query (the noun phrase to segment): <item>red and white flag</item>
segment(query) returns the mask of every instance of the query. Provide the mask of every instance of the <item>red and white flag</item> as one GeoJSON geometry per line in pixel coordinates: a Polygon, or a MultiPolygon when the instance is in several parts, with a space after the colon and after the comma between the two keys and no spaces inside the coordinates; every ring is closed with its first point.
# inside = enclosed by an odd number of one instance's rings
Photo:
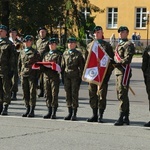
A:
{"type": "Polygon", "coordinates": [[[40,65],[42,65],[48,68],[52,68],[51,69],[56,71],[60,73],[61,72],[61,68],[60,67],[57,63],[53,62],[36,62],[36,64],[33,64],[32,69],[40,69],[40,65]]]}
{"type": "Polygon", "coordinates": [[[110,60],[109,57],[103,48],[98,42],[99,41],[94,41],[88,56],[85,66],[84,71],[82,76],[82,80],[88,82],[93,83],[97,85],[101,86],[102,83],[106,73],[108,66],[110,60]]]}

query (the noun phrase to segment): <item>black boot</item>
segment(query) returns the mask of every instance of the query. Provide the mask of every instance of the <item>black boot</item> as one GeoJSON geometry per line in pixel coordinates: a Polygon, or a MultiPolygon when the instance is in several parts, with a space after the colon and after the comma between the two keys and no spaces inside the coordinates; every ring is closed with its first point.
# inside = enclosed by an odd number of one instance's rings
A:
{"type": "Polygon", "coordinates": [[[8,105],[5,105],[3,110],[1,114],[2,115],[8,115],[8,105]]]}
{"type": "Polygon", "coordinates": [[[76,121],[77,120],[76,116],[77,112],[77,108],[73,109],[73,116],[71,118],[72,121],[76,121]]]}
{"type": "Polygon", "coordinates": [[[123,120],[123,121],[126,125],[130,125],[129,114],[129,112],[127,112],[126,114],[125,112],[125,116],[123,120]]]}
{"type": "Polygon", "coordinates": [[[145,127],[150,127],[150,120],[148,123],[144,124],[145,127]]]}
{"type": "Polygon", "coordinates": [[[30,111],[28,115],[26,116],[30,117],[34,117],[35,116],[34,112],[35,106],[31,106],[30,109],[30,111]]]}
{"type": "Polygon", "coordinates": [[[17,95],[17,92],[12,92],[12,95],[11,100],[17,100],[17,96],[16,98],[17,95]]]}
{"type": "Polygon", "coordinates": [[[54,107],[53,109],[53,113],[51,119],[56,119],[56,117],[57,107],[54,107]]]}
{"type": "Polygon", "coordinates": [[[104,123],[103,118],[104,109],[99,109],[99,115],[98,122],[100,123],[104,123]]]}
{"type": "Polygon", "coordinates": [[[87,122],[97,122],[98,120],[98,114],[97,113],[98,109],[96,108],[91,109],[93,110],[93,116],[91,118],[87,119],[87,122]]]}
{"type": "Polygon", "coordinates": [[[46,119],[50,119],[52,114],[52,107],[48,107],[48,113],[42,118],[46,119]]]}
{"type": "Polygon", "coordinates": [[[0,115],[3,109],[3,104],[0,104],[0,115]]]}
{"type": "Polygon", "coordinates": [[[27,117],[28,113],[29,115],[30,110],[30,106],[26,106],[26,111],[23,115],[22,113],[22,117],[27,117]]]}
{"type": "Polygon", "coordinates": [[[116,126],[122,126],[124,123],[123,119],[124,115],[124,113],[122,112],[120,112],[120,116],[118,120],[113,124],[116,126]]]}
{"type": "Polygon", "coordinates": [[[68,107],[68,115],[63,119],[66,120],[70,120],[72,116],[72,107],[68,107]]]}
{"type": "Polygon", "coordinates": [[[38,97],[44,97],[44,91],[45,90],[41,89],[39,94],[38,97]]]}

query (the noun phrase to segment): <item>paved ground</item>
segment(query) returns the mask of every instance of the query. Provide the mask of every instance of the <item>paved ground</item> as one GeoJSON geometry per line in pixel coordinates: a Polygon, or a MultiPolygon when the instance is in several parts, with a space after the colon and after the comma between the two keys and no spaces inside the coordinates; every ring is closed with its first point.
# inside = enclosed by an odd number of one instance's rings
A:
{"type": "Polygon", "coordinates": [[[12,102],[9,108],[9,116],[0,116],[0,150],[42,150],[46,149],[57,150],[150,150],[150,128],[143,127],[143,124],[149,120],[150,120],[150,116],[148,110],[148,104],[147,95],[145,91],[145,87],[141,70],[141,58],[134,58],[132,63],[133,75],[131,82],[131,88],[135,91],[136,95],[135,97],[130,91],[129,93],[131,110],[130,114],[131,126],[125,126],[117,127],[112,124],[118,119],[119,112],[118,108],[119,102],[117,101],[115,87],[115,77],[116,76],[112,75],[109,85],[107,108],[104,115],[105,123],[102,124],[98,123],[90,123],[86,122],[86,119],[91,116],[91,110],[89,104],[88,92],[87,83],[83,82],[80,89],[80,96],[79,100],[80,106],[78,110],[78,121],[64,121],[63,119],[67,112],[64,89],[62,84],[60,87],[59,100],[59,106],[57,115],[59,119],[53,120],[45,120],[42,118],[47,112],[44,98],[38,98],[35,113],[36,117],[32,119],[28,118],[22,118],[21,115],[25,110],[22,99],[22,92],[20,87],[19,89],[18,96],[18,100],[12,102]]]}

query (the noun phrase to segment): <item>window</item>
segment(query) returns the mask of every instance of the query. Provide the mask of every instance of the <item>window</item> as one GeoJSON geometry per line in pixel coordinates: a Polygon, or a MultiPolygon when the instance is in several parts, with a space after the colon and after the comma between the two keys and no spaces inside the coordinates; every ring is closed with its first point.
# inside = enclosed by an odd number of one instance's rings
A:
{"type": "Polygon", "coordinates": [[[146,26],[146,21],[142,18],[146,17],[147,9],[145,8],[136,8],[136,28],[145,28],[146,26]]]}
{"type": "Polygon", "coordinates": [[[108,28],[117,28],[118,14],[118,8],[108,8],[108,28]]]}

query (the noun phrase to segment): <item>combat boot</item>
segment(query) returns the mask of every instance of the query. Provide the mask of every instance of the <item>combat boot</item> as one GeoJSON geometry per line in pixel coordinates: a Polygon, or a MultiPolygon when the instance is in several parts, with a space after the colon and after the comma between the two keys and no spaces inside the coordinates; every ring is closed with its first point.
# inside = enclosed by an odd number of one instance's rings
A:
{"type": "Polygon", "coordinates": [[[129,112],[127,112],[126,114],[125,112],[125,116],[123,120],[123,121],[126,125],[130,125],[129,114],[129,112]]]}
{"type": "Polygon", "coordinates": [[[68,115],[63,119],[66,120],[70,120],[72,116],[72,107],[68,107],[68,115]]]}
{"type": "Polygon", "coordinates": [[[5,105],[3,110],[1,114],[2,115],[8,115],[8,105],[5,105]]]}
{"type": "Polygon", "coordinates": [[[22,113],[22,117],[27,117],[28,113],[29,115],[30,110],[30,106],[28,106],[26,107],[26,111],[23,115],[22,113]]]}
{"type": "Polygon", "coordinates": [[[99,115],[98,122],[100,123],[104,123],[103,118],[104,109],[99,109],[99,115]]]}
{"type": "Polygon", "coordinates": [[[120,116],[118,120],[113,124],[116,126],[122,126],[124,123],[123,119],[124,115],[124,113],[122,112],[120,112],[120,116]]]}
{"type": "Polygon", "coordinates": [[[3,109],[3,104],[0,104],[0,115],[3,109]]]}
{"type": "Polygon", "coordinates": [[[76,115],[77,113],[77,108],[73,109],[73,116],[71,118],[72,121],[76,121],[77,119],[76,115]]]}
{"type": "Polygon", "coordinates": [[[48,113],[42,118],[46,119],[50,119],[52,114],[52,107],[48,107],[48,113]]]}
{"type": "Polygon", "coordinates": [[[145,127],[150,127],[150,120],[148,123],[144,124],[145,127]]]}
{"type": "Polygon", "coordinates": [[[97,122],[98,120],[98,114],[97,113],[98,109],[96,108],[91,109],[93,110],[93,116],[91,118],[87,119],[87,122],[97,122]]]}
{"type": "Polygon", "coordinates": [[[56,117],[57,107],[54,107],[53,109],[53,113],[51,119],[56,119],[56,117]]]}
{"type": "Polygon", "coordinates": [[[16,98],[17,95],[17,92],[12,92],[12,95],[11,100],[17,100],[17,96],[16,98]]]}
{"type": "Polygon", "coordinates": [[[34,117],[35,116],[34,112],[35,106],[31,106],[30,109],[30,111],[28,115],[26,116],[30,117],[34,117]]]}

